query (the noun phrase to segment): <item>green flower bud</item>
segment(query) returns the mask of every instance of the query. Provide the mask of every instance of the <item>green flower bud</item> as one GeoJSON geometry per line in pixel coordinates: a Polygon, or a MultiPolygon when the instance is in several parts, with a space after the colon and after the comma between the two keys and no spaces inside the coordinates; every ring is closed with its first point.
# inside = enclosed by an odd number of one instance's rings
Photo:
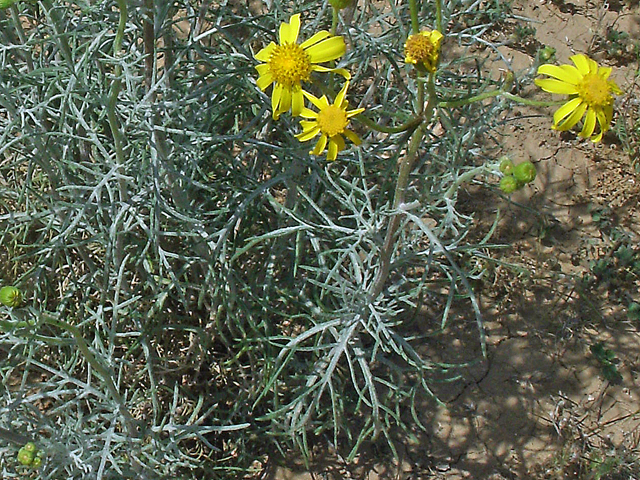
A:
{"type": "Polygon", "coordinates": [[[27,451],[35,453],[37,449],[35,443],[31,442],[29,442],[22,447],[23,448],[27,451]]]}
{"type": "Polygon", "coordinates": [[[5,286],[0,289],[0,303],[8,307],[17,307],[21,305],[23,299],[22,294],[18,288],[11,286],[5,286]]]}
{"type": "Polygon", "coordinates": [[[538,54],[539,60],[540,58],[541,63],[547,63],[552,60],[556,52],[556,49],[548,46],[544,46],[543,48],[539,49],[538,54]]]}
{"type": "Polygon", "coordinates": [[[499,168],[502,173],[506,175],[509,175],[513,173],[514,166],[515,166],[513,162],[509,156],[507,155],[503,155],[503,156],[499,158],[500,163],[499,168]]]}
{"type": "Polygon", "coordinates": [[[535,179],[537,174],[536,169],[532,162],[526,161],[517,165],[514,169],[513,174],[517,180],[523,184],[532,183],[535,179]]]}
{"type": "Polygon", "coordinates": [[[23,465],[31,465],[35,457],[35,453],[25,448],[26,446],[21,448],[18,452],[17,458],[19,462],[23,465]]]}
{"type": "Polygon", "coordinates": [[[340,10],[346,8],[352,4],[353,0],[328,0],[332,7],[333,7],[337,10],[340,10]]]}
{"type": "Polygon", "coordinates": [[[520,189],[522,186],[518,181],[513,175],[506,175],[501,179],[500,184],[500,188],[505,194],[510,194],[520,189]]]}
{"type": "Polygon", "coordinates": [[[17,3],[18,0],[0,0],[0,9],[5,9],[11,6],[16,3],[17,3]]]}
{"type": "Polygon", "coordinates": [[[42,458],[38,456],[36,456],[33,460],[31,464],[31,467],[35,468],[39,468],[42,464],[42,458]]]}

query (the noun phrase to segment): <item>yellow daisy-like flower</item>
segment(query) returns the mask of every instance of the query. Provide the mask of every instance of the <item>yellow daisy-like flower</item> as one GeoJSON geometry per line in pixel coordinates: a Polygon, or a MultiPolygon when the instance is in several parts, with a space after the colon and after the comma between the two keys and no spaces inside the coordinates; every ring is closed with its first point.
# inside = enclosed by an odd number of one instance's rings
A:
{"type": "Polygon", "coordinates": [[[585,138],[589,137],[594,142],[600,141],[604,133],[610,128],[613,112],[613,94],[621,94],[622,92],[615,82],[608,79],[612,71],[611,67],[599,67],[595,61],[582,54],[578,54],[570,57],[574,65],[564,65],[558,66],[546,64],[539,67],[537,73],[550,76],[552,79],[536,79],[535,84],[547,92],[570,95],[570,99],[556,111],[554,115],[552,128],[557,130],[564,131],[573,127],[585,116],[583,126],[579,135],[585,138]],[[599,126],[599,131],[595,135],[596,122],[599,126]]]}
{"type": "Polygon", "coordinates": [[[295,137],[302,142],[310,140],[319,134],[321,135],[314,148],[309,154],[320,155],[328,145],[327,160],[335,161],[338,152],[345,148],[345,142],[343,135],[349,139],[356,145],[360,145],[361,141],[355,133],[347,129],[351,118],[363,112],[364,108],[348,110],[348,102],[345,98],[349,83],[347,81],[336,97],[334,103],[330,104],[325,96],[318,98],[305,91],[303,95],[317,107],[319,111],[315,112],[308,108],[302,109],[301,116],[311,120],[301,120],[302,132],[295,137]]]}
{"type": "Polygon", "coordinates": [[[437,63],[439,59],[440,47],[443,38],[443,34],[437,30],[431,31],[426,30],[409,36],[405,44],[405,62],[416,65],[422,63],[428,72],[433,73],[436,71],[437,63]]]}
{"type": "Polygon", "coordinates": [[[309,39],[298,45],[297,42],[300,29],[300,14],[295,14],[290,19],[290,23],[284,23],[280,25],[279,34],[279,46],[272,42],[256,54],[255,58],[263,63],[256,66],[259,76],[257,83],[258,87],[263,91],[273,83],[272,102],[273,118],[277,120],[281,114],[291,110],[293,116],[299,116],[304,106],[304,101],[301,84],[310,80],[310,76],[312,71],[327,72],[336,72],[349,79],[350,75],[345,69],[330,69],[317,64],[337,59],[345,53],[346,47],[342,37],[332,35],[324,30],[316,33],[309,39]]]}

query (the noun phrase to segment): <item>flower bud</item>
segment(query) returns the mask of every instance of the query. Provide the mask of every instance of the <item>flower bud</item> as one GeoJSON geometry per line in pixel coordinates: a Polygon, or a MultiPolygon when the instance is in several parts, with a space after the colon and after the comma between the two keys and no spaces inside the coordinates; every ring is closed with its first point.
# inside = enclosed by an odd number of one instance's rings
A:
{"type": "Polygon", "coordinates": [[[532,183],[535,179],[537,174],[536,169],[532,162],[526,161],[516,165],[513,171],[513,174],[518,181],[523,184],[532,183]]]}
{"type": "Polygon", "coordinates": [[[503,156],[499,158],[500,163],[499,168],[502,173],[506,175],[509,175],[513,173],[514,165],[513,161],[511,159],[508,155],[503,155],[503,156]]]}
{"type": "Polygon", "coordinates": [[[541,63],[547,63],[551,61],[554,56],[556,52],[556,49],[548,46],[544,46],[543,48],[539,49],[538,54],[541,63]]]}
{"type": "Polygon", "coordinates": [[[27,446],[23,446],[18,452],[17,458],[19,462],[23,465],[31,465],[33,461],[35,456],[34,452],[29,450],[25,448],[27,446]]]}
{"type": "Polygon", "coordinates": [[[19,289],[13,286],[5,286],[0,289],[0,303],[8,307],[17,307],[21,305],[23,299],[22,294],[19,289]]]}
{"type": "Polygon", "coordinates": [[[522,186],[513,175],[506,175],[501,179],[500,184],[500,188],[505,194],[510,194],[520,189],[522,186]]]}

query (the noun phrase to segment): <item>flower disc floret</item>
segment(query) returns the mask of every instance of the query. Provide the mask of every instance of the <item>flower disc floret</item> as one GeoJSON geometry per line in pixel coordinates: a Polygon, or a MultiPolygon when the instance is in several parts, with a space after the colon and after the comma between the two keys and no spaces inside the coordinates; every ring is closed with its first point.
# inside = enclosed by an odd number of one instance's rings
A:
{"type": "Polygon", "coordinates": [[[317,123],[321,132],[325,134],[329,137],[333,137],[344,132],[349,122],[346,110],[343,109],[336,105],[329,105],[318,111],[317,119],[317,123]]]}
{"type": "Polygon", "coordinates": [[[348,102],[345,98],[349,83],[347,81],[343,87],[337,95],[333,104],[329,103],[326,95],[319,98],[305,91],[304,95],[319,110],[317,112],[305,107],[300,116],[309,119],[300,121],[303,131],[295,136],[302,142],[308,141],[320,134],[320,137],[310,154],[319,155],[327,148],[327,160],[332,161],[337,158],[337,153],[345,148],[344,135],[356,145],[360,145],[361,141],[355,133],[347,128],[351,118],[363,112],[364,108],[348,110],[348,102]]]}
{"type": "Polygon", "coordinates": [[[300,29],[300,13],[290,17],[290,22],[281,24],[279,31],[279,44],[272,42],[256,54],[255,58],[263,63],[256,66],[259,76],[256,83],[260,89],[264,91],[273,84],[272,103],[273,118],[278,119],[281,114],[291,110],[293,116],[299,116],[304,106],[302,83],[310,81],[311,72],[336,72],[348,80],[351,75],[344,69],[331,69],[318,64],[337,59],[345,53],[346,47],[342,37],[332,35],[327,31],[323,30],[316,33],[309,39],[299,44],[297,42],[300,29]]]}
{"type": "Polygon", "coordinates": [[[435,72],[439,58],[440,46],[443,38],[443,34],[437,30],[431,31],[426,30],[409,36],[405,44],[405,62],[416,65],[422,64],[428,72],[435,72]]]}
{"type": "Polygon", "coordinates": [[[583,126],[579,135],[585,138],[589,137],[594,143],[600,141],[604,133],[609,129],[613,114],[614,94],[622,94],[616,83],[608,78],[613,70],[609,67],[599,67],[597,63],[585,55],[580,54],[570,57],[574,65],[564,65],[558,66],[545,64],[538,67],[538,74],[545,75],[553,78],[535,80],[536,84],[546,92],[569,95],[569,100],[555,112],[552,128],[562,131],[568,130],[574,126],[584,117],[583,126]],[[596,125],[600,126],[596,133],[596,125]]]}
{"type": "Polygon", "coordinates": [[[298,84],[302,81],[308,81],[311,73],[311,64],[309,56],[299,45],[288,43],[284,45],[279,45],[275,47],[267,63],[274,77],[274,81],[290,88],[298,84]]]}

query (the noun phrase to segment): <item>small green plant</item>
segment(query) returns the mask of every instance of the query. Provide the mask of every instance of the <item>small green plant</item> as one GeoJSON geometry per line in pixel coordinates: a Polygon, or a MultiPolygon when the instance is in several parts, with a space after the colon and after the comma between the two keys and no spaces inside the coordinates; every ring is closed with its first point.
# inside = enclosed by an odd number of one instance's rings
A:
{"type": "Polygon", "coordinates": [[[613,384],[619,384],[622,380],[622,375],[618,372],[617,365],[620,361],[612,350],[605,348],[604,343],[599,342],[590,346],[590,351],[599,364],[602,376],[605,379],[613,384]]]}
{"type": "Polygon", "coordinates": [[[605,51],[609,57],[618,61],[623,61],[632,60],[637,49],[637,44],[633,42],[627,32],[616,30],[612,27],[607,30],[605,37],[600,41],[600,45],[605,51]]]}
{"type": "Polygon", "coordinates": [[[634,302],[632,302],[628,305],[627,310],[627,317],[633,322],[637,324],[640,324],[640,303],[634,302]]]}

